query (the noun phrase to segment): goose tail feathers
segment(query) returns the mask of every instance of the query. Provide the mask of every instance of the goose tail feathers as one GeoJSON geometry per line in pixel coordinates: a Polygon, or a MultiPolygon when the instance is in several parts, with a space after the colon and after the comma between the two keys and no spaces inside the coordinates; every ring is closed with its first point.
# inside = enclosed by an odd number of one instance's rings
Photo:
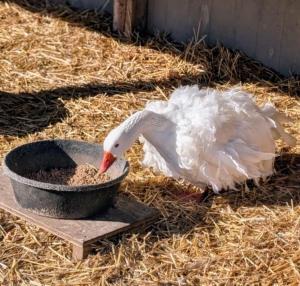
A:
{"type": "Polygon", "coordinates": [[[284,131],[284,129],[281,123],[292,122],[294,121],[289,117],[284,114],[277,111],[273,105],[268,103],[263,107],[261,109],[262,113],[267,117],[272,127],[271,130],[272,135],[274,139],[275,140],[276,140],[282,137],[285,142],[289,145],[294,147],[297,143],[297,139],[288,133],[284,131]]]}

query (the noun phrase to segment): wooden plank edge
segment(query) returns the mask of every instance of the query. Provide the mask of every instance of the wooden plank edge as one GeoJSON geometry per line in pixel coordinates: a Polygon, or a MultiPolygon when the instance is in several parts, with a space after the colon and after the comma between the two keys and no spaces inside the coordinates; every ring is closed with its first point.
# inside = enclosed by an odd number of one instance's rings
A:
{"type": "Polygon", "coordinates": [[[159,218],[160,214],[158,211],[157,214],[156,214],[150,218],[129,226],[101,236],[84,242],[83,245],[79,245],[75,243],[71,243],[73,244],[72,256],[72,260],[73,262],[77,262],[86,258],[92,252],[93,248],[93,244],[94,244],[104,238],[112,238],[127,231],[129,232],[127,233],[136,233],[137,230],[141,230],[143,231],[147,228],[149,227],[159,218]]]}
{"type": "Polygon", "coordinates": [[[104,238],[109,238],[119,234],[123,233],[127,231],[131,232],[133,230],[140,229],[146,227],[148,227],[158,219],[160,215],[160,213],[161,212],[157,211],[158,212],[140,221],[135,222],[137,223],[130,224],[128,225],[106,234],[99,236],[89,240],[84,241],[83,244],[84,247],[92,244],[104,238]]]}

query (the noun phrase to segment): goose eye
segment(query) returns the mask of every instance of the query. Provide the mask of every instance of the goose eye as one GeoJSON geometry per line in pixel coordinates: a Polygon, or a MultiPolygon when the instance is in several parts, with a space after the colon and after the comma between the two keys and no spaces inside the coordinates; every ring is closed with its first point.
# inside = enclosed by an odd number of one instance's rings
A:
{"type": "Polygon", "coordinates": [[[117,145],[116,143],[114,147],[117,148],[118,148],[119,144],[117,142],[117,145]]]}

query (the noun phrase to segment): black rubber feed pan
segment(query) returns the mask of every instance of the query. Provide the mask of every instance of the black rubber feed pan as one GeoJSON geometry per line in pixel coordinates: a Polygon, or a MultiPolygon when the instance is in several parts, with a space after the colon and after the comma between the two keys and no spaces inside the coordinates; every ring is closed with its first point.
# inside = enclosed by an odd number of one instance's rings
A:
{"type": "Polygon", "coordinates": [[[57,218],[74,219],[83,218],[107,211],[116,202],[116,197],[121,181],[125,178],[129,171],[129,163],[123,158],[117,159],[107,172],[111,179],[110,181],[95,185],[71,186],[46,183],[33,180],[24,177],[25,174],[36,172],[43,169],[48,170],[55,168],[68,168],[87,163],[99,169],[103,153],[102,145],[90,143],[82,141],[68,140],[42,140],[22,145],[11,150],[3,159],[3,171],[10,177],[16,200],[22,208],[40,215],[57,218]]]}

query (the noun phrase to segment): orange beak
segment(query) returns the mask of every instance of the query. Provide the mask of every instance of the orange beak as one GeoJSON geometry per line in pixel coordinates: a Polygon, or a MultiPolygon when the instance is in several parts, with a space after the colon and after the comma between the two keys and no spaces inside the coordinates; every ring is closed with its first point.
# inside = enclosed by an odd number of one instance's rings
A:
{"type": "Polygon", "coordinates": [[[103,173],[111,166],[116,159],[110,152],[104,151],[104,153],[102,161],[100,168],[100,172],[103,173]]]}

